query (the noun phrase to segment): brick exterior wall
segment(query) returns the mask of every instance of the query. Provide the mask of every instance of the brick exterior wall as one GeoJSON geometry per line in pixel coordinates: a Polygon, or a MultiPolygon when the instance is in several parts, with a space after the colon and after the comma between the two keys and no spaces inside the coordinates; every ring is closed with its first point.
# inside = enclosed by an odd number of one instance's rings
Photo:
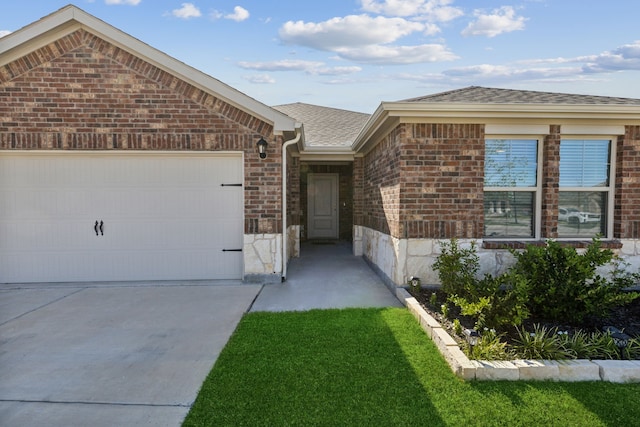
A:
{"type": "Polygon", "coordinates": [[[484,143],[484,129],[483,125],[458,124],[410,124],[406,143],[401,148],[401,167],[403,175],[401,202],[403,209],[404,238],[451,238],[478,238],[482,236],[483,224],[484,143]]]}
{"type": "MultiPolygon", "coordinates": [[[[399,125],[363,158],[356,158],[354,164],[354,223],[397,238],[460,238],[483,239],[484,125],[444,124],[409,124],[399,125]]],[[[625,126],[625,134],[614,141],[617,145],[615,188],[614,227],[613,238],[618,239],[640,239],[640,139],[640,126],[625,126]]],[[[550,125],[543,142],[541,233],[541,240],[558,237],[559,174],[561,125],[550,125]]],[[[485,248],[520,247],[517,242],[489,242],[484,243],[485,248]]],[[[605,246],[620,247],[614,241],[605,246]]]]}
{"type": "Polygon", "coordinates": [[[162,70],[84,30],[79,30],[0,68],[0,150],[89,150],[244,151],[245,233],[281,233],[280,185],[281,181],[280,148],[283,142],[280,137],[274,137],[271,125],[162,70]],[[267,159],[259,160],[255,144],[261,135],[269,141],[267,159]]]}
{"type": "Polygon", "coordinates": [[[456,124],[400,124],[364,158],[364,209],[362,225],[397,238],[482,238],[483,220],[484,130],[482,125],[456,124]]]}
{"type": "Polygon", "coordinates": [[[361,225],[394,236],[399,236],[401,232],[400,221],[400,185],[401,181],[400,158],[400,148],[404,135],[404,126],[399,126],[386,136],[384,140],[375,147],[364,157],[363,178],[363,193],[362,200],[363,208],[361,225]]]}
{"type": "Polygon", "coordinates": [[[616,237],[630,239],[640,239],[640,126],[625,126],[625,137],[619,137],[617,141],[616,176],[615,197],[614,232],[616,237]]]}

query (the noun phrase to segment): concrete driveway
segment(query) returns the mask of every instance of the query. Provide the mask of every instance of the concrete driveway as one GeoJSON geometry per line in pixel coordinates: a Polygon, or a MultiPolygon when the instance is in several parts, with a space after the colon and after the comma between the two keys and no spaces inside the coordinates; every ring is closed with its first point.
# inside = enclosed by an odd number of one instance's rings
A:
{"type": "Polygon", "coordinates": [[[199,388],[244,312],[250,307],[261,286],[235,283],[194,282],[190,283],[109,284],[97,285],[62,284],[19,286],[0,285],[0,425],[5,426],[179,426],[197,395],[199,388]]]}

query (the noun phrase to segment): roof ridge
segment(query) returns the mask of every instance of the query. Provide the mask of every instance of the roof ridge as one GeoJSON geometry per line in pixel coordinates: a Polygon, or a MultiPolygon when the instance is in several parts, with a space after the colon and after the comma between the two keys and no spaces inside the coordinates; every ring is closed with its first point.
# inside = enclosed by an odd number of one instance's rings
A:
{"type": "Polygon", "coordinates": [[[329,109],[337,111],[345,111],[343,112],[362,114],[370,115],[370,113],[365,113],[358,111],[341,108],[334,107],[308,103],[300,102],[289,103],[276,105],[273,105],[272,108],[286,107],[293,106],[306,106],[316,108],[329,109]]]}

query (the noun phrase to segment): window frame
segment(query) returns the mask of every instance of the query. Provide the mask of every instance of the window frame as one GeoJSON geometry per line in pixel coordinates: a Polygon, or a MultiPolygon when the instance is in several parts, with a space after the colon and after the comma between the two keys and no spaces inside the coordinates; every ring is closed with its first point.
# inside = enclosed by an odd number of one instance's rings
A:
{"type": "MultiPolygon", "coordinates": [[[[485,186],[483,181],[483,199],[486,192],[522,192],[533,193],[534,200],[533,205],[534,220],[533,225],[533,236],[524,237],[510,236],[484,236],[484,230],[482,239],[489,241],[535,241],[540,239],[542,227],[542,221],[541,217],[542,211],[542,191],[543,155],[544,135],[518,134],[486,134],[484,139],[485,157],[486,163],[486,154],[487,140],[527,140],[536,141],[536,185],[531,187],[499,187],[485,186]]],[[[483,224],[485,219],[484,206],[483,207],[483,224]]],[[[483,180],[485,171],[483,169],[483,180]]]]}
{"type": "MultiPolygon", "coordinates": [[[[560,165],[562,158],[559,159],[558,166],[558,200],[561,192],[582,192],[586,193],[591,192],[607,193],[606,200],[606,208],[603,212],[606,216],[606,220],[605,224],[606,234],[601,236],[602,239],[607,240],[613,239],[613,235],[615,204],[615,187],[617,148],[617,136],[611,135],[590,135],[568,134],[562,134],[560,138],[560,144],[564,141],[577,140],[581,141],[596,140],[600,141],[605,140],[609,140],[609,173],[607,186],[591,187],[575,187],[571,186],[565,187],[560,187],[560,165]]],[[[563,237],[558,233],[557,240],[566,241],[583,241],[588,238],[592,238],[592,236],[583,236],[563,237]]],[[[554,219],[559,223],[558,217],[559,213],[557,213],[554,219]]]]}

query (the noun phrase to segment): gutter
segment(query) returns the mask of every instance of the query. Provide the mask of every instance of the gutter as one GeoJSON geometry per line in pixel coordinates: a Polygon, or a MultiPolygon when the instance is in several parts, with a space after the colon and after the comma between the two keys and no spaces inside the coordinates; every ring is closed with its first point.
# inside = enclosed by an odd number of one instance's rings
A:
{"type": "Polygon", "coordinates": [[[287,164],[286,160],[287,154],[287,148],[291,145],[298,143],[301,140],[302,132],[299,127],[296,132],[296,136],[292,139],[284,142],[282,146],[282,198],[281,196],[282,204],[282,234],[283,238],[282,245],[282,274],[281,281],[284,282],[286,281],[288,258],[288,246],[287,223],[287,195],[286,191],[287,185],[287,164]]]}

